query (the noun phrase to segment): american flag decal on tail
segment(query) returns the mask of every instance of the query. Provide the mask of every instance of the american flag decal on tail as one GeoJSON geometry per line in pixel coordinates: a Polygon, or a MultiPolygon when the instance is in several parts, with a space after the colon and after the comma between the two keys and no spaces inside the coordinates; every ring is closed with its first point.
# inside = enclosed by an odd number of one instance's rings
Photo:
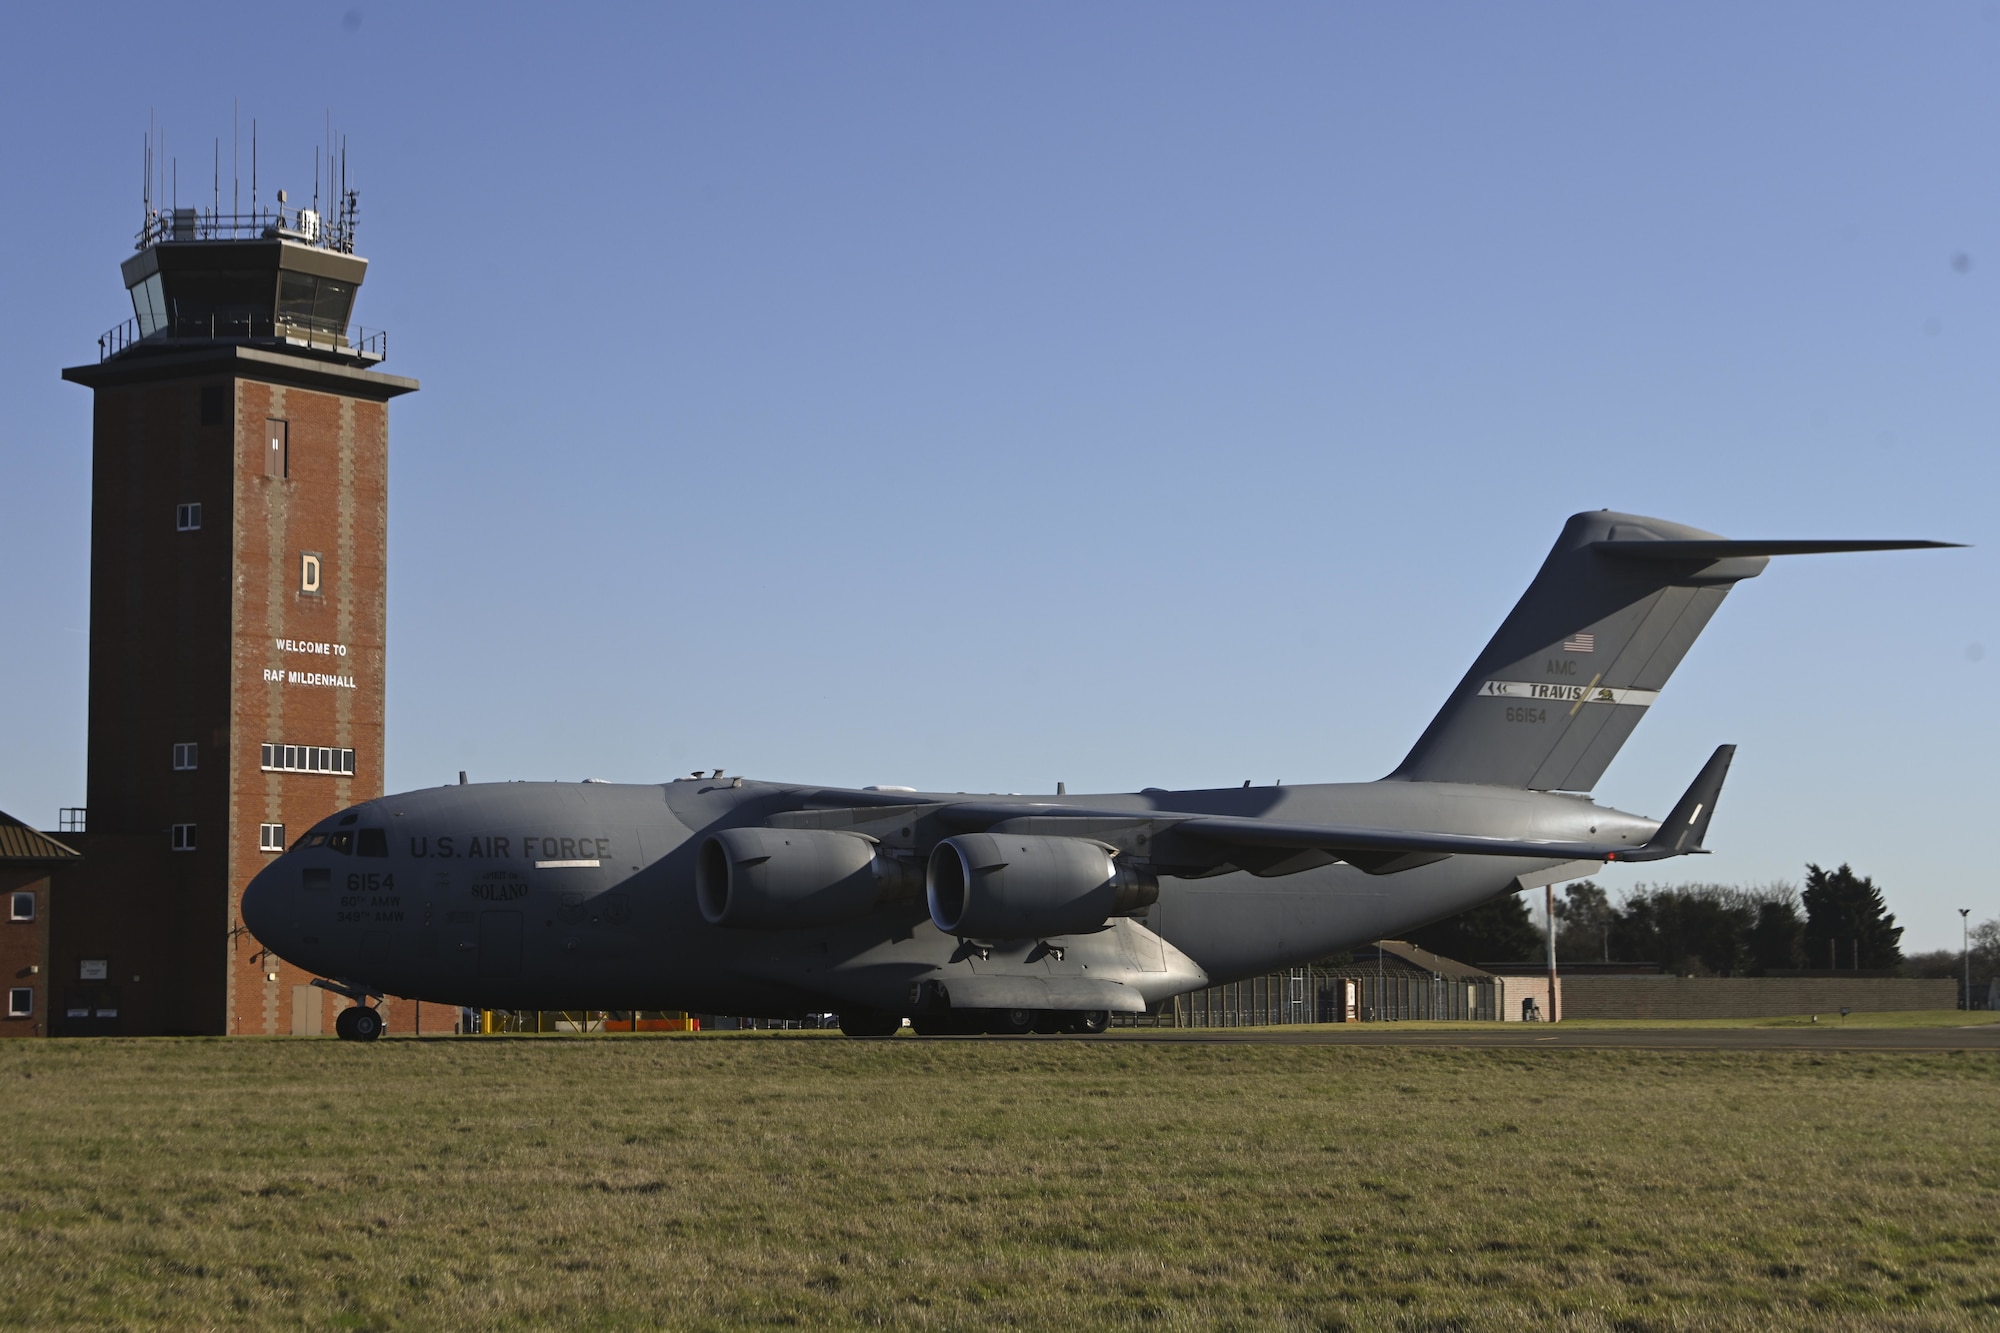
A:
{"type": "Polygon", "coordinates": [[[1594,633],[1588,632],[1580,632],[1563,641],[1562,651],[1569,653],[1594,653],[1594,633]]]}

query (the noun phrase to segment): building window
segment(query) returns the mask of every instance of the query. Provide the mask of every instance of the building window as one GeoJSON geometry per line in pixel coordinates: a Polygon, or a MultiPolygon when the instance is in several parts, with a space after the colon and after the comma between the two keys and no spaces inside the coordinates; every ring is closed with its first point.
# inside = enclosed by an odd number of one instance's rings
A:
{"type": "Polygon", "coordinates": [[[179,852],[192,851],[196,849],[195,838],[195,825],[190,823],[172,825],[172,850],[179,852]]]}
{"type": "Polygon", "coordinates": [[[10,920],[18,922],[33,921],[36,915],[36,897],[32,891],[15,891],[10,896],[10,920]]]}
{"type": "Polygon", "coordinates": [[[198,750],[197,743],[186,742],[173,744],[173,769],[178,770],[192,770],[197,768],[197,760],[198,750]]]}
{"type": "Polygon", "coordinates": [[[198,502],[177,504],[176,509],[176,529],[181,532],[198,531],[202,525],[202,505],[198,502]]]}
{"type": "Polygon", "coordinates": [[[265,457],[265,476],[275,478],[289,477],[288,422],[280,420],[267,420],[267,427],[265,457]]]}
{"type": "Polygon", "coordinates": [[[355,751],[350,748],[319,747],[280,743],[264,743],[261,748],[261,768],[266,771],[316,773],[351,776],[355,773],[355,751]]]}
{"type": "Polygon", "coordinates": [[[265,823],[260,825],[260,852],[283,852],[285,848],[285,834],[284,825],[280,823],[265,823]]]}
{"type": "Polygon", "coordinates": [[[204,426],[224,426],[230,423],[230,394],[228,385],[203,386],[200,392],[200,424],[204,426]]]}
{"type": "Polygon", "coordinates": [[[26,987],[13,987],[9,991],[8,1014],[9,1018],[20,1018],[32,1016],[33,1010],[33,989],[26,987]]]}

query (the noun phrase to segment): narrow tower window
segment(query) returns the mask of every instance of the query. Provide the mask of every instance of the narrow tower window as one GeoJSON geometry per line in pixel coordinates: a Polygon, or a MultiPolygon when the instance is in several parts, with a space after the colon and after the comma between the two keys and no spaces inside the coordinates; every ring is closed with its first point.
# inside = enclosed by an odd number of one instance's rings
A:
{"type": "Polygon", "coordinates": [[[197,768],[198,750],[197,743],[186,742],[173,744],[173,769],[178,770],[192,770],[197,768]]]}
{"type": "Polygon", "coordinates": [[[198,502],[177,504],[176,509],[176,531],[186,532],[199,530],[202,525],[202,505],[198,502]]]}
{"type": "Polygon", "coordinates": [[[262,823],[260,827],[260,850],[269,853],[279,853],[285,850],[285,829],[282,823],[262,823]]]}
{"type": "Polygon", "coordinates": [[[36,897],[34,891],[17,891],[11,894],[10,905],[10,919],[14,921],[31,921],[35,919],[36,911],[36,897]]]}
{"type": "Polygon", "coordinates": [[[196,849],[195,840],[195,825],[191,823],[173,824],[171,832],[171,842],[172,850],[178,852],[190,852],[196,849]]]}
{"type": "Polygon", "coordinates": [[[288,421],[267,419],[267,445],[265,451],[265,476],[277,478],[289,477],[288,421]]]}

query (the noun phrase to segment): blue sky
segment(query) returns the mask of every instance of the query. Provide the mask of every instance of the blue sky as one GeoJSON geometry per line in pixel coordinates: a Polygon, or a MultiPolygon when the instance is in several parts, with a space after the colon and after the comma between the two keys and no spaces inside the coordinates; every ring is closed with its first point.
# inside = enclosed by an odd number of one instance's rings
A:
{"type": "Polygon", "coordinates": [[[1031,791],[1369,779],[1393,767],[1522,588],[1570,511],[1611,506],[1743,536],[1923,536],[1975,543],[1970,551],[1789,560],[1734,594],[1598,790],[1603,801],[1660,815],[1718,741],[1742,745],[1704,860],[1664,876],[1756,883],[1847,860],[1885,886],[1914,947],[1956,946],[1958,906],[2000,915],[2000,882],[1974,849],[1996,803],[2000,198],[2000,9],[1992,5],[1037,5],[16,7],[0,57],[0,178],[8,182],[0,329],[0,807],[42,825],[84,795],[89,393],[57,378],[130,312],[115,271],[139,222],[140,151],[149,117],[164,129],[185,202],[207,194],[213,140],[257,119],[262,189],[306,188],[328,113],[347,135],[371,274],[355,318],[391,333],[389,369],[424,383],[392,409],[389,779],[392,790],[474,777],[661,779],[700,766],[816,782],[1031,791]]]}

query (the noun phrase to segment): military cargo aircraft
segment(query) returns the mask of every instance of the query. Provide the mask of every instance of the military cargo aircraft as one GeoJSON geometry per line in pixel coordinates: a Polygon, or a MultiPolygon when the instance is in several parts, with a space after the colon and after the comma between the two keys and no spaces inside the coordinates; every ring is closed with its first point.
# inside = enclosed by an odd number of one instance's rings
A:
{"type": "Polygon", "coordinates": [[[1377,782],[1043,797],[828,788],[699,773],[659,785],[516,783],[461,785],[382,796],[325,819],[255,877],[242,898],[243,923],[267,947],[353,1000],[336,1025],[348,1040],[379,1036],[383,993],[488,1009],[678,1010],[769,1017],[834,1011],[848,1035],[889,1036],[907,1019],[918,1033],[1102,1031],[1112,1014],[1143,1012],[1180,993],[1305,962],[1463,912],[1497,896],[1587,875],[1610,861],[1650,861],[1700,852],[1734,748],[1719,746],[1663,821],[1599,806],[1587,796],[1732,587],[1779,555],[1945,546],[1946,542],[1735,540],[1661,520],[1599,510],[1573,516],[1528,589],[1398,768],[1377,782]]]}

